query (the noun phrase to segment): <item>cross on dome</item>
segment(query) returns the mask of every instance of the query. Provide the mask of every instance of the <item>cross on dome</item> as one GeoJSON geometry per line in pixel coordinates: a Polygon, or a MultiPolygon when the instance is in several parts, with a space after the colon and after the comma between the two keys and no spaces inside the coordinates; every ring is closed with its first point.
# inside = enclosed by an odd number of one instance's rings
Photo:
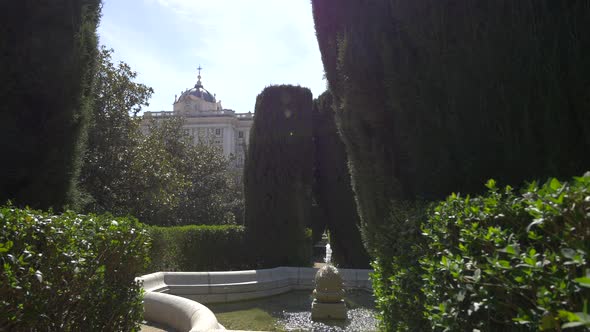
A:
{"type": "Polygon", "coordinates": [[[196,87],[202,87],[201,78],[201,71],[202,69],[200,65],[199,64],[198,71],[198,79],[196,87]]]}

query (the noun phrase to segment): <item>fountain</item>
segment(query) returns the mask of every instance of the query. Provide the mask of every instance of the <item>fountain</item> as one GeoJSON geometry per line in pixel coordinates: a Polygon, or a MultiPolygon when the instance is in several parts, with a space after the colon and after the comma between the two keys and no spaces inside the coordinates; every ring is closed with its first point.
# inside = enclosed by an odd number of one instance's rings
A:
{"type": "Polygon", "coordinates": [[[324,260],[326,264],[320,270],[310,267],[278,267],[270,269],[235,271],[203,272],[157,272],[138,278],[146,292],[144,299],[144,318],[148,321],[183,330],[189,325],[196,330],[219,329],[223,326],[229,329],[236,330],[328,331],[333,332],[356,331],[376,331],[377,324],[369,277],[370,270],[352,269],[336,269],[331,263],[332,249],[327,244],[324,260]],[[344,301],[344,284],[347,290],[344,301]]]}
{"type": "Polygon", "coordinates": [[[331,258],[332,252],[330,244],[326,244],[326,252],[325,265],[318,270],[315,277],[315,288],[313,292],[314,299],[311,308],[311,316],[312,320],[333,319],[343,320],[347,318],[346,307],[344,301],[344,296],[343,281],[337,268],[331,265],[331,258]]]}

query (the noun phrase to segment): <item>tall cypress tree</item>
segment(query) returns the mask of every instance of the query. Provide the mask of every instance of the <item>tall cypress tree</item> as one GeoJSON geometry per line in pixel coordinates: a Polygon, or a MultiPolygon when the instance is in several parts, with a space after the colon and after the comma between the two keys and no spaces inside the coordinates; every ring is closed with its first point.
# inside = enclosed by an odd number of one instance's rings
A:
{"type": "Polygon", "coordinates": [[[306,248],[305,233],[305,226],[311,218],[313,166],[312,117],[312,93],[306,88],[286,85],[266,87],[258,96],[256,101],[254,122],[250,134],[250,140],[244,173],[245,207],[245,224],[259,266],[272,267],[282,265],[305,265],[309,263],[311,248],[306,248]]]}
{"type": "Polygon", "coordinates": [[[3,161],[0,165],[0,201],[12,200],[19,205],[29,205],[36,208],[49,208],[60,209],[66,205],[75,206],[77,196],[76,183],[79,172],[86,127],[91,105],[92,84],[97,56],[97,43],[96,28],[99,20],[100,0],[70,0],[36,1],[25,0],[21,1],[1,1],[0,6],[0,97],[0,149],[3,155],[3,161]]]}
{"type": "Polygon", "coordinates": [[[321,220],[313,220],[325,225],[330,232],[330,242],[333,248],[333,258],[335,263],[342,267],[367,268],[369,264],[369,258],[362,243],[360,231],[360,222],[351,185],[346,153],[344,145],[340,137],[335,123],[332,96],[327,90],[314,101],[313,116],[314,156],[314,196],[322,212],[320,216],[321,220]]]}
{"type": "Polygon", "coordinates": [[[467,194],[479,192],[487,179],[494,178],[503,183],[518,187],[525,180],[542,179],[552,176],[567,178],[581,174],[590,167],[590,98],[590,33],[590,3],[586,1],[514,1],[504,0],[494,1],[312,0],[316,32],[330,90],[335,96],[337,122],[347,149],[365,242],[378,268],[374,285],[379,297],[397,300],[377,303],[385,325],[390,329],[421,331],[429,329],[430,323],[415,312],[424,312],[419,265],[423,201],[439,200],[452,192],[467,194]]]}
{"type": "Polygon", "coordinates": [[[551,176],[566,177],[583,173],[590,164],[590,144],[588,87],[590,83],[590,35],[581,31],[590,31],[590,4],[586,1],[555,2],[551,1],[392,1],[312,0],[319,47],[330,88],[337,104],[337,122],[347,148],[359,209],[369,245],[375,244],[383,232],[381,225],[393,222],[390,214],[392,202],[421,199],[438,200],[451,192],[476,193],[489,177],[517,186],[526,180],[551,176]]]}

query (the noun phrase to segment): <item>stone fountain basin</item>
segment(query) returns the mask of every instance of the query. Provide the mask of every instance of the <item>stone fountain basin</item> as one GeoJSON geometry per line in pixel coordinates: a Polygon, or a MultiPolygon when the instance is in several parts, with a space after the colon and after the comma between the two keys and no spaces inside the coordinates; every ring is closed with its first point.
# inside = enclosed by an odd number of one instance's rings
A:
{"type": "MultiPolygon", "coordinates": [[[[137,279],[142,282],[146,295],[144,299],[144,319],[171,326],[169,322],[182,321],[185,325],[198,326],[200,322],[199,316],[206,317],[208,329],[223,329],[222,325],[216,326],[217,322],[210,319],[212,312],[204,306],[194,306],[184,300],[192,300],[198,304],[223,303],[255,299],[281,294],[294,290],[307,290],[312,291],[314,287],[314,279],[318,269],[303,267],[279,267],[270,269],[215,272],[158,272],[142,276],[137,279]],[[161,296],[151,296],[150,293],[165,293],[166,301],[162,302],[161,296]],[[187,306],[193,306],[196,310],[186,310],[187,306]],[[151,308],[158,308],[158,310],[145,310],[151,308]]],[[[343,280],[345,289],[355,289],[372,290],[369,274],[372,270],[356,269],[338,269],[343,280]]]]}
{"type": "MultiPolygon", "coordinates": [[[[314,279],[318,268],[292,267],[278,267],[270,269],[235,271],[213,272],[159,272],[146,275],[139,278],[143,283],[144,291],[149,292],[158,292],[181,296],[204,304],[211,303],[220,303],[254,299],[281,294],[293,290],[314,290],[314,279]]],[[[372,270],[354,269],[338,269],[344,282],[344,289],[357,289],[372,290],[369,274],[372,270]]]]}

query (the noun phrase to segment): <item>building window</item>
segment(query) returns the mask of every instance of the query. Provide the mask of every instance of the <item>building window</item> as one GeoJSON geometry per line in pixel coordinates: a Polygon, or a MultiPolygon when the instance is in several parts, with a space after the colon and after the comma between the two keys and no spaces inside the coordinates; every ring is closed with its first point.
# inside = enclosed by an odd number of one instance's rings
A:
{"type": "Polygon", "coordinates": [[[241,138],[243,138],[243,131],[239,131],[238,133],[238,137],[241,138]]]}
{"type": "Polygon", "coordinates": [[[222,129],[219,128],[215,129],[215,135],[221,135],[221,130],[222,129]]]}

